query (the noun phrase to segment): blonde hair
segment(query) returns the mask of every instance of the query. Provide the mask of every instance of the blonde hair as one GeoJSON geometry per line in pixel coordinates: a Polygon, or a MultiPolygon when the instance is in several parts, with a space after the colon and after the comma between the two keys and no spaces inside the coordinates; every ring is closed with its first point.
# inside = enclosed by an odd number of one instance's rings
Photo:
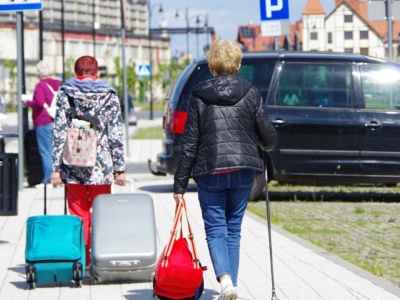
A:
{"type": "Polygon", "coordinates": [[[231,40],[226,40],[218,39],[214,42],[213,42],[209,50],[206,54],[206,58],[210,66],[217,75],[231,75],[236,74],[240,66],[243,54],[237,43],[231,40]]]}

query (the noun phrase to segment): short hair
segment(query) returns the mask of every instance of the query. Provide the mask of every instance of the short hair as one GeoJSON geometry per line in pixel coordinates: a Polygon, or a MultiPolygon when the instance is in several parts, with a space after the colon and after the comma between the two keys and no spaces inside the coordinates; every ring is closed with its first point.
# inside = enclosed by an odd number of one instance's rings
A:
{"type": "Polygon", "coordinates": [[[94,57],[90,56],[82,56],[76,60],[74,68],[74,71],[77,76],[89,75],[90,76],[96,76],[98,73],[99,69],[97,60],[94,57]]]}
{"type": "Polygon", "coordinates": [[[41,60],[36,65],[37,75],[40,76],[45,77],[50,75],[50,68],[48,64],[45,61],[41,60]]]}
{"type": "Polygon", "coordinates": [[[240,65],[243,56],[242,52],[237,43],[231,40],[226,40],[218,39],[213,42],[209,50],[206,54],[206,58],[208,63],[217,75],[231,75],[236,74],[240,65]]]}

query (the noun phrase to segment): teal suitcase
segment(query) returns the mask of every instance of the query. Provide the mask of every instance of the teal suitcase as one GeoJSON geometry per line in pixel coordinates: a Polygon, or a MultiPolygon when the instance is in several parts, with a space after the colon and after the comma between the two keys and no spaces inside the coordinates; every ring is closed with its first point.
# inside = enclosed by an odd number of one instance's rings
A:
{"type": "Polygon", "coordinates": [[[74,281],[77,287],[81,287],[84,273],[85,259],[85,247],[82,220],[76,216],[66,215],[66,198],[65,201],[64,215],[46,215],[46,186],[45,188],[45,204],[44,215],[28,217],[26,227],[26,237],[25,260],[26,279],[30,289],[34,289],[37,282],[64,281],[74,281]]]}

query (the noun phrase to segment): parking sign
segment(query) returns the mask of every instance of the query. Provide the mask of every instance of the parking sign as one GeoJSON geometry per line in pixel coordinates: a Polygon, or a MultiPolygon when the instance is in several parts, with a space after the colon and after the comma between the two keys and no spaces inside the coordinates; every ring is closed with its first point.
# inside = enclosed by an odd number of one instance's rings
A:
{"type": "Polygon", "coordinates": [[[42,10],[42,0],[0,0],[0,12],[3,11],[18,11],[37,10],[42,10]]]}
{"type": "Polygon", "coordinates": [[[262,21],[283,20],[289,19],[289,5],[288,0],[260,0],[260,7],[261,19],[262,21]]]}

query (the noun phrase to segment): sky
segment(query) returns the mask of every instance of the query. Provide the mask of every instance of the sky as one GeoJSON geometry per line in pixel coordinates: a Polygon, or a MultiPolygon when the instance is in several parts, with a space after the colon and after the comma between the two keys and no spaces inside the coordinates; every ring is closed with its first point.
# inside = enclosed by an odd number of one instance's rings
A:
{"type": "MultiPolygon", "coordinates": [[[[208,17],[208,26],[214,28],[217,37],[236,40],[239,26],[248,24],[251,20],[254,24],[261,24],[260,9],[260,0],[159,0],[152,0],[150,2],[152,13],[151,27],[156,29],[163,20],[167,22],[169,28],[186,27],[185,14],[187,7],[190,27],[196,27],[196,16],[199,14],[200,24],[204,24],[207,15],[208,17]],[[160,2],[162,6],[164,13],[159,14],[160,2]],[[177,19],[175,16],[177,9],[180,16],[177,19]]],[[[195,57],[204,55],[203,46],[211,40],[204,35],[189,34],[189,51],[195,57]]],[[[289,0],[289,16],[292,24],[300,19],[303,11],[308,0],[289,0]]],[[[172,55],[177,57],[179,53],[186,52],[186,34],[170,35],[171,41],[172,55]]],[[[334,8],[335,0],[320,0],[327,16],[334,8]]]]}

